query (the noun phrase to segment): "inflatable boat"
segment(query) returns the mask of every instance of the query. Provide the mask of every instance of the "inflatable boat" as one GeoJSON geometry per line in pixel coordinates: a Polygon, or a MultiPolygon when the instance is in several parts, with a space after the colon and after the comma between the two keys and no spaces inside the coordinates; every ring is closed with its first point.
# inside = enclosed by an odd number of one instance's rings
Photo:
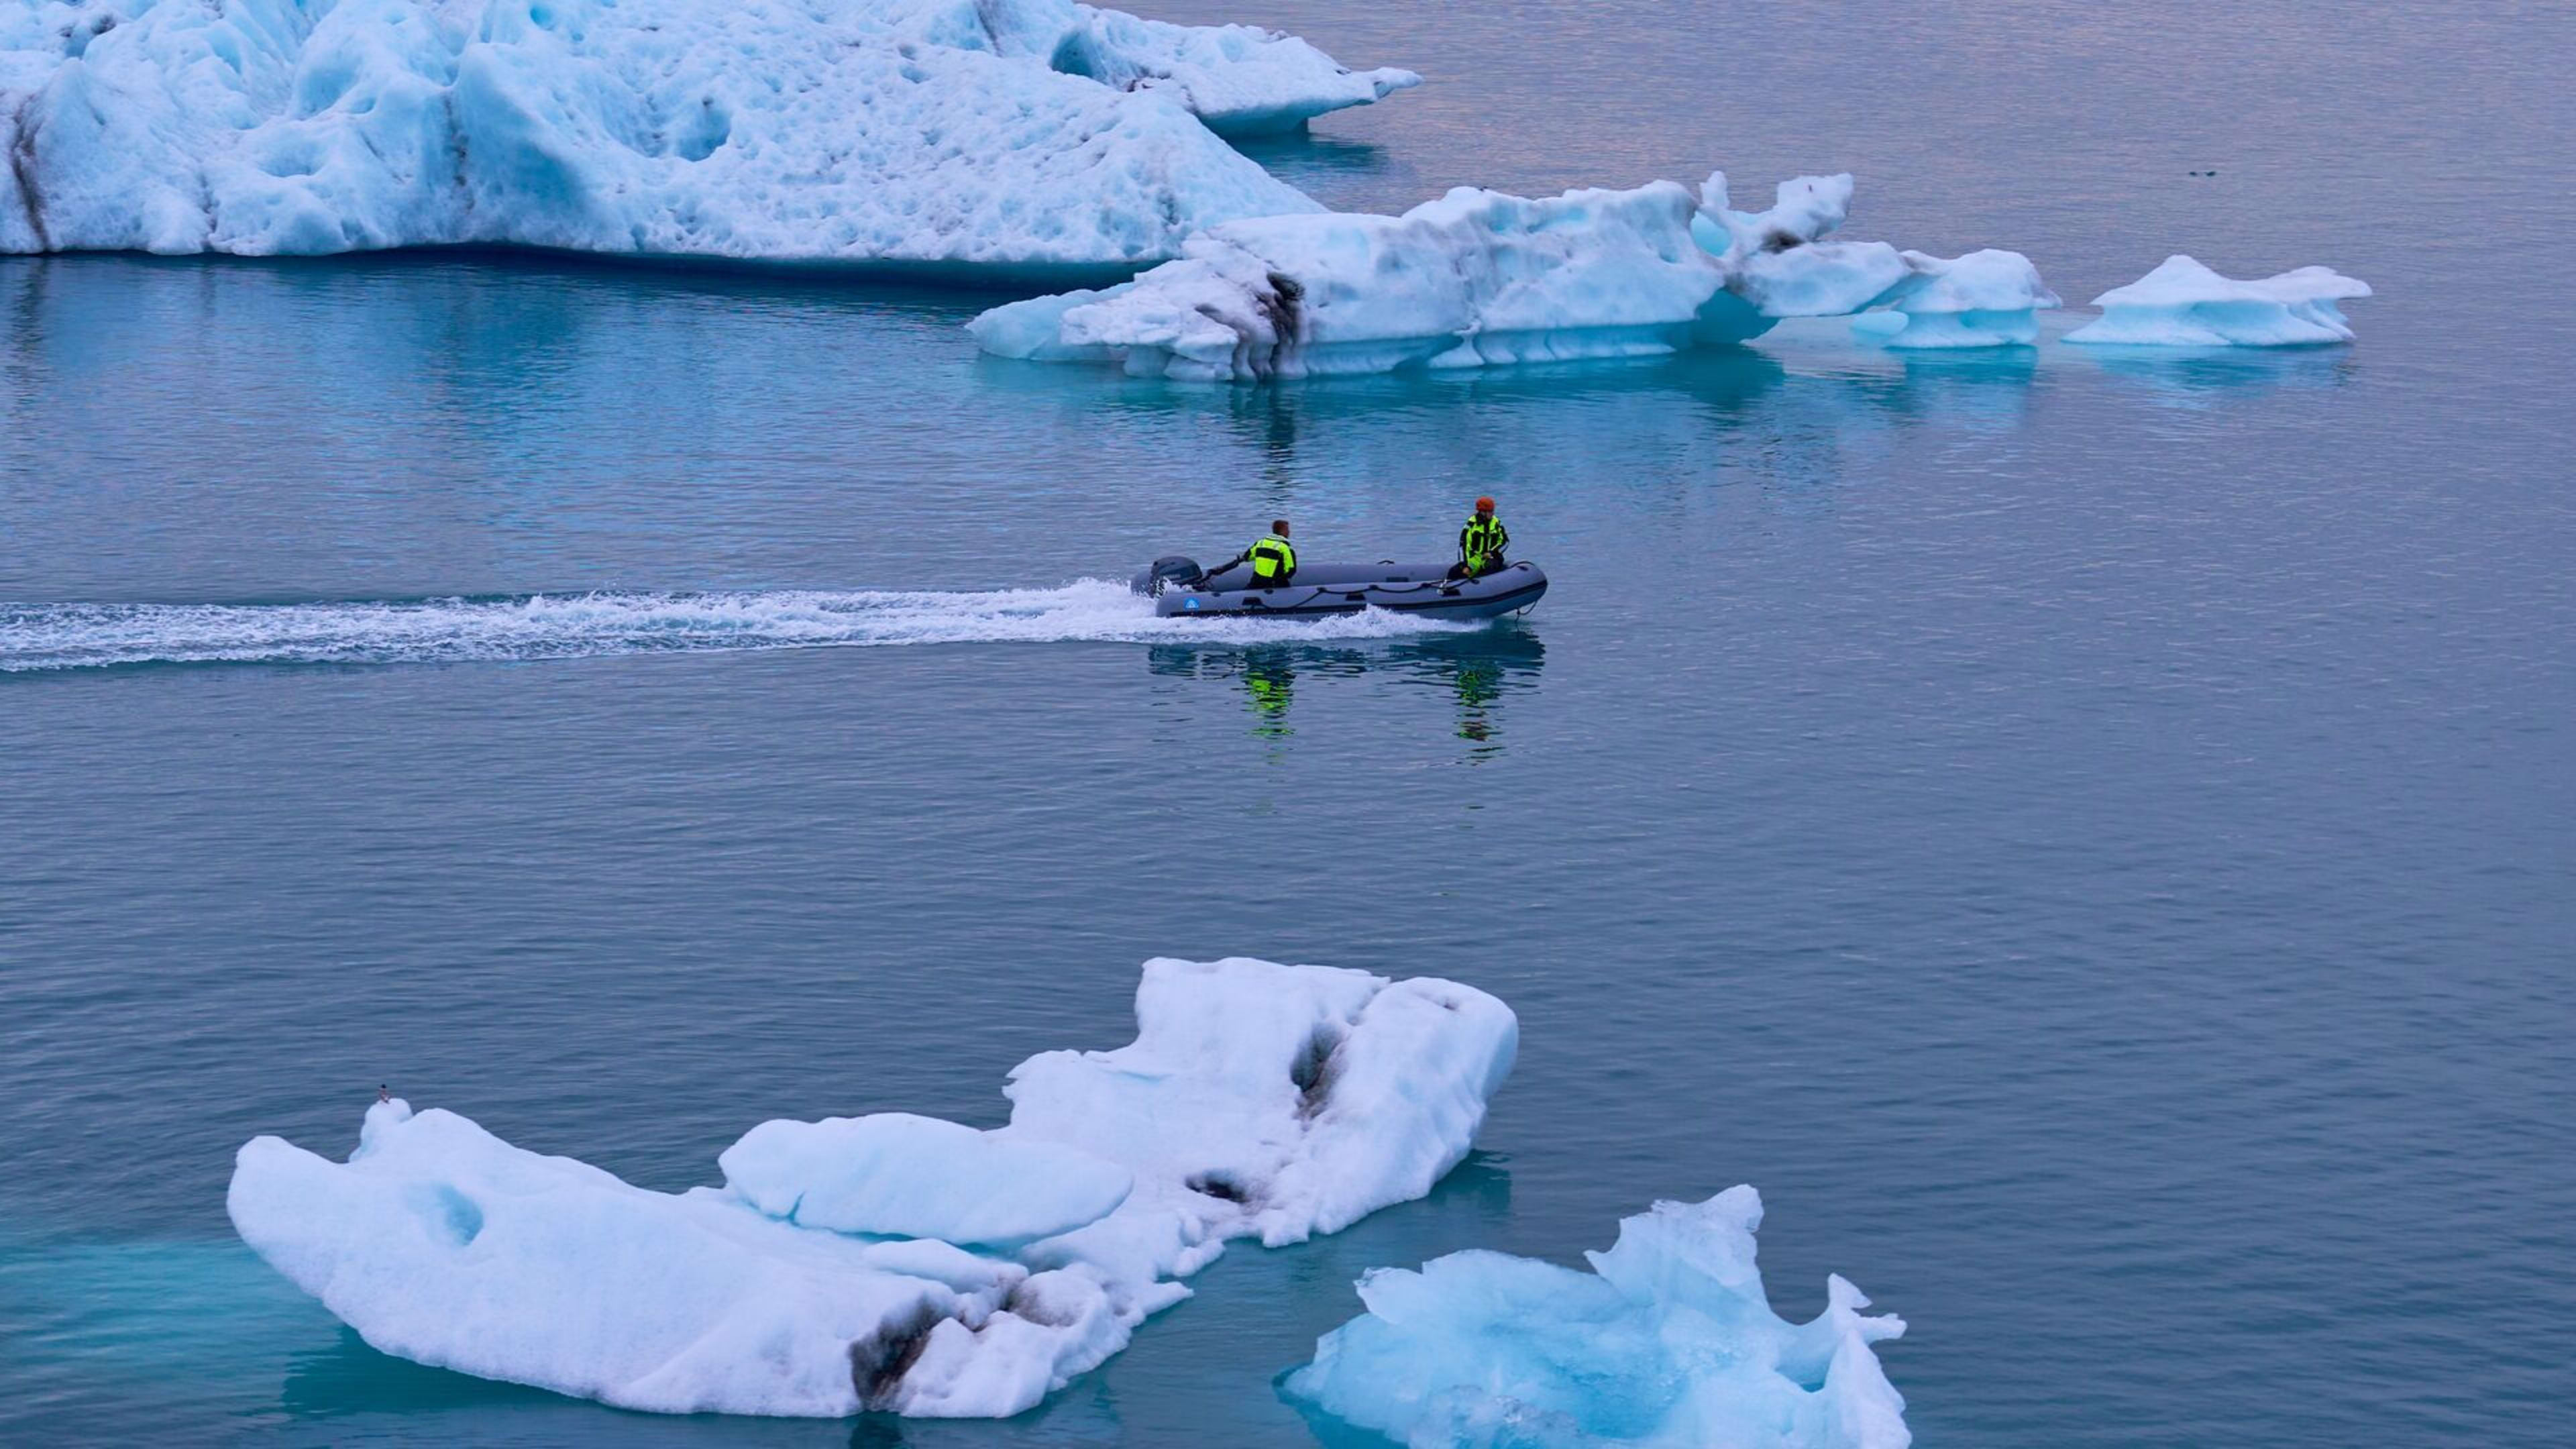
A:
{"type": "Polygon", "coordinates": [[[1210,575],[1188,557],[1166,556],[1139,573],[1132,582],[1136,591],[1154,598],[1159,617],[1323,616],[1354,613],[1368,608],[1454,619],[1483,619],[1524,611],[1538,603],[1548,587],[1546,576],[1534,562],[1516,562],[1474,579],[1451,580],[1446,564],[1401,564],[1384,560],[1371,564],[1301,564],[1290,583],[1266,588],[1254,586],[1249,563],[1210,575]]]}

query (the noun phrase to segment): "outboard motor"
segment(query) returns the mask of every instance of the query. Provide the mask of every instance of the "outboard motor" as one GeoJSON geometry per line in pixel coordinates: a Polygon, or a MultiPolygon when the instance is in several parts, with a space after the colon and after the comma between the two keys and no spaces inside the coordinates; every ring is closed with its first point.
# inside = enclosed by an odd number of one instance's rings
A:
{"type": "Polygon", "coordinates": [[[1150,597],[1161,596],[1172,584],[1193,585],[1205,576],[1205,572],[1192,558],[1174,555],[1158,558],[1149,568],[1137,574],[1130,584],[1135,592],[1150,597]]]}

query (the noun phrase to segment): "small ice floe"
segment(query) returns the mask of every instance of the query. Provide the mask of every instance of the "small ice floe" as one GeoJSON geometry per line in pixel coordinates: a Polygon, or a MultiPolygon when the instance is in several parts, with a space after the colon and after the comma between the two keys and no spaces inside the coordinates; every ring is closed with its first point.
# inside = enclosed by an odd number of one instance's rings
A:
{"type": "Polygon", "coordinates": [[[1598,1449],[1624,1444],[1676,1449],[1903,1449],[1910,1441],[1902,1397],[1883,1374],[1871,1345],[1904,1332],[1900,1319],[1860,1313],[1869,1301],[1844,1278],[1828,1277],[1828,1308],[1810,1323],[1790,1323],[1770,1310],[1754,1256],[1762,1205],[1753,1188],[1739,1185],[1701,1204],[1663,1202],[1624,1220],[1611,1250],[1587,1253],[1593,1272],[1486,1251],[1457,1252],[1415,1270],[1373,1269],[1357,1285],[1368,1312],[1319,1339],[1313,1361],[1283,1376],[1281,1392],[1309,1412],[1410,1445],[1508,1444],[1533,1449],[1598,1449]]]}
{"type": "Polygon", "coordinates": [[[1241,1238],[1290,1244],[1423,1194],[1463,1158],[1517,1047],[1514,1014],[1489,995],[1451,982],[1240,959],[1148,962],[1136,997],[1137,1040],[1112,1052],[1043,1052],[1010,1073],[1011,1122],[992,1132],[905,1114],[760,1124],[720,1156],[726,1185],[669,1194],[638,1188],[586,1163],[515,1148],[458,1114],[379,1100],[346,1164],[264,1136],[240,1149],[226,1205],[243,1240],[382,1351],[419,1362],[648,1411],[837,1416],[869,1409],[924,1416],[997,1417],[1018,1413],[1118,1351],[1144,1317],[1189,1295],[1180,1282],[1241,1238]]]}
{"type": "Polygon", "coordinates": [[[1066,27],[1049,60],[1054,68],[1085,76],[1121,91],[1149,91],[1173,97],[1219,135],[1241,137],[1296,131],[1316,115],[1373,102],[1422,83],[1419,73],[1395,68],[1352,71],[1299,37],[1248,25],[1184,26],[1079,4],[1072,7],[1077,22],[1066,27]]]}
{"type": "Polygon", "coordinates": [[[1950,263],[1878,242],[1827,241],[1845,219],[1854,186],[1850,175],[1794,178],[1763,212],[1733,211],[1722,172],[1693,193],[1670,181],[1627,190],[1579,190],[1537,200],[1464,187],[1398,216],[1336,213],[1272,217],[1216,225],[1186,241],[1182,256],[1124,285],[1010,303],[975,318],[969,329],[985,352],[1021,359],[1121,365],[1129,374],[1220,381],[1662,354],[1751,339],[1782,318],[1843,315],[1910,298],[1924,317],[1915,345],[1955,345],[1977,336],[1987,295],[2004,290],[2005,257],[2021,266],[2020,310],[2052,303],[2024,258],[1992,251],[1950,263]]]}
{"type": "Polygon", "coordinates": [[[2042,283],[2038,271],[2025,255],[2011,251],[1984,249],[1949,260],[1910,250],[1902,254],[1912,274],[1887,295],[1887,310],[1861,313],[1850,324],[1860,337],[1898,349],[1946,349],[2030,345],[2038,336],[2037,309],[2059,307],[2060,299],[2042,283]]]}
{"type": "Polygon", "coordinates": [[[2235,346],[2264,347],[2313,345],[2351,341],[2353,333],[2337,302],[2373,295],[2369,285],[2322,266],[2308,266],[2257,281],[2226,278],[2187,255],[2176,254],[2136,282],[2105,292],[2093,300],[2104,316],[2066,335],[2071,343],[2181,347],[2235,346]]]}

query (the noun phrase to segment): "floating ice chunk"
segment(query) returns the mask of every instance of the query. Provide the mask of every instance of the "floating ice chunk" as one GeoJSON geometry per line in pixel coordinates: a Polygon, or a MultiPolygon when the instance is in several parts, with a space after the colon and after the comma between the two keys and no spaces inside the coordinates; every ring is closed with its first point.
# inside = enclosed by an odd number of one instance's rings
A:
{"type": "Polygon", "coordinates": [[[1852,319],[1855,332],[1892,348],[1940,349],[2027,345],[2037,340],[2036,309],[2060,306],[2060,299],[2043,285],[2035,266],[2021,253],[1986,248],[1951,260],[1909,250],[1901,255],[1912,275],[1889,293],[1890,310],[1864,313],[1852,319]]]}
{"type": "Polygon", "coordinates": [[[1324,1415],[1412,1445],[1669,1446],[1676,1449],[1904,1449],[1903,1400],[1881,1371],[1870,1345],[1903,1332],[1899,1319],[1860,1314],[1868,1300],[1843,1278],[1831,1277],[1825,1314],[1795,1325],[1769,1310],[1754,1257],[1761,1202],[1752,1188],[1739,1186],[1700,1204],[1665,1202],[1623,1221],[1615,1247],[1588,1255],[1593,1273],[1489,1252],[1463,1252],[1432,1261],[1418,1272],[1374,1269],[1358,1283],[1367,1312],[1319,1340],[1315,1358],[1282,1380],[1286,1395],[1324,1415]]]}
{"type": "Polygon", "coordinates": [[[1397,217],[1345,213],[1271,218],[1219,226],[1186,242],[1182,259],[1149,271],[1133,285],[1069,307],[1049,297],[996,309],[970,326],[986,349],[1042,359],[1118,358],[1130,373],[1216,380],[1360,372],[1546,358],[1664,353],[1686,347],[1705,307],[1712,325],[1739,333],[1758,322],[1740,302],[1721,293],[1721,275],[1689,238],[1690,196],[1677,186],[1661,184],[1630,192],[1582,191],[1536,201],[1462,187],[1397,217]]]}
{"type": "Polygon", "coordinates": [[[1031,1250],[1031,1259],[1159,1265],[1158,1272],[1191,1271],[1229,1237],[1253,1235],[1272,1247],[1339,1230],[1380,1207],[1421,1196],[1464,1157],[1489,1097],[1513,1065],[1518,1025],[1507,1008],[1487,994],[1435,978],[1388,982],[1369,973],[1236,959],[1214,963],[1150,962],[1137,999],[1138,1041],[1111,1053],[1051,1052],[1032,1057],[1011,1073],[1013,1116],[1003,1138],[1068,1144],[1127,1166],[1138,1179],[1135,1195],[1103,1221],[1031,1250]]]}
{"type": "Polygon", "coordinates": [[[942,1239],[950,1243],[1009,1248],[1069,1231],[1104,1217],[1128,1197],[1134,1181],[1125,1169],[1089,1154],[1039,1141],[1012,1141],[944,1120],[899,1112],[810,1122],[775,1120],[753,1128],[718,1158],[729,1189],[763,1213],[805,1226],[854,1233],[942,1239]]]}
{"type": "Polygon", "coordinates": [[[2067,342],[2157,346],[2298,346],[2350,341],[2354,335],[2337,302],[2373,295],[2367,284],[2322,266],[2305,267],[2257,281],[2227,279],[2187,255],[2174,255],[2138,281],[2103,293],[2093,301],[2105,315],[2067,335],[2067,342]]]}
{"type": "Polygon", "coordinates": [[[1909,268],[1896,249],[1885,243],[1823,241],[1846,220],[1855,179],[1847,173],[1824,177],[1802,177],[1780,184],[1770,210],[1751,214],[1730,209],[1725,174],[1715,171],[1703,182],[1693,231],[1703,247],[1718,256],[1729,277],[1728,286],[1770,318],[1844,315],[1872,305],[1909,277],[1909,268]]]}
{"type": "Polygon", "coordinates": [[[383,1351],[416,1361],[648,1410],[834,1415],[856,1408],[855,1346],[886,1340],[889,1326],[993,1311],[1026,1270],[998,1263],[970,1289],[880,1267],[864,1242],[775,1222],[710,1189],[675,1196],[645,1191],[579,1162],[515,1149],[463,1117],[395,1102],[370,1109],[360,1146],[344,1167],[267,1136],[241,1149],[227,1201],[245,1242],[383,1351]]]}
{"type": "Polygon", "coordinates": [[[987,310],[965,324],[981,351],[996,356],[1035,361],[1119,363],[1121,352],[1106,344],[1067,341],[1064,325],[1066,312],[1118,298],[1134,290],[1130,281],[1102,289],[1081,289],[1026,299],[987,310]]]}
{"type": "Polygon", "coordinates": [[[647,1410],[837,1416],[868,1408],[928,1416],[1008,1416],[1119,1351],[1142,1318],[1188,1295],[1179,1281],[1243,1236],[1288,1243],[1421,1193],[1463,1157],[1513,1056],[1518,1027],[1502,1003],[1462,985],[1236,959],[1214,964],[1149,961],[1138,994],[1138,1040],[1114,1053],[1042,1053],[1012,1073],[1013,1121],[992,1133],[904,1115],[760,1125],[722,1156],[729,1184],[672,1195],[636,1188],[597,1168],[512,1147],[459,1115],[388,1102],[369,1110],[358,1149],[341,1165],[268,1136],[241,1148],[227,1204],[243,1240],[380,1349],[417,1361],[647,1410]]]}
{"type": "Polygon", "coordinates": [[[1051,361],[1118,361],[1132,374],[1220,381],[1662,353],[1753,338],[1782,316],[1837,315],[1871,306],[1913,274],[1892,246],[1821,241],[1844,217],[1851,177],[1800,178],[1781,187],[1777,205],[1762,213],[1729,211],[1722,175],[1711,177],[1698,198],[1669,181],[1625,191],[1580,190],[1537,200],[1463,187],[1396,217],[1356,214],[1284,216],[1221,224],[1187,240],[1181,257],[1105,293],[1040,298],[992,309],[969,325],[980,347],[997,355],[1051,361]]]}
{"type": "Polygon", "coordinates": [[[1318,114],[1373,102],[1422,82],[1419,74],[1391,67],[1355,73],[1300,38],[1251,26],[1187,27],[1077,4],[1083,25],[1056,50],[1055,67],[1091,77],[1119,90],[1152,90],[1172,94],[1220,135],[1245,136],[1296,130],[1318,114]]]}
{"type": "Polygon", "coordinates": [[[1883,242],[1824,242],[1779,252],[1758,252],[1744,258],[1729,285],[1768,318],[1843,316],[1875,304],[1910,275],[1897,249],[1883,242]]]}
{"type": "Polygon", "coordinates": [[[825,6],[783,0],[406,0],[121,0],[110,6],[0,5],[0,253],[84,249],[293,254],[446,243],[520,244],[607,253],[975,268],[1115,270],[1173,256],[1188,233],[1226,219],[1316,210],[1316,204],[1231,150],[1192,111],[1231,129],[1297,125],[1312,114],[1372,100],[1417,79],[1402,71],[1350,73],[1305,42],[1250,29],[1168,26],[1060,0],[857,0],[825,6]]]}

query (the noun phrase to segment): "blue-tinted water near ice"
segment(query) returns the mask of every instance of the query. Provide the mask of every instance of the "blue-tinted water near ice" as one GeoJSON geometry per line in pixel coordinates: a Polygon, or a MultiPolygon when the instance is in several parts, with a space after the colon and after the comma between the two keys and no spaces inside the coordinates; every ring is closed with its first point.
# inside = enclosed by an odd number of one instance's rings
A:
{"type": "Polygon", "coordinates": [[[984,298],[483,258],[274,265],[91,258],[0,265],[0,627],[232,641],[254,658],[0,674],[0,1439],[967,1445],[1308,1443],[1268,1381],[1356,1308],[1350,1277],[1471,1244],[1566,1259],[1652,1199],[1757,1183],[1779,1306],[1804,1317],[1839,1269],[1915,1326],[1884,1354],[1929,1444],[2549,1444],[2562,1436],[2576,1195],[2576,848],[2576,531],[2565,456],[2564,12],[2354,15],[2347,6],[2017,7],[1980,16],[1493,4],[1463,10],[1190,1],[1162,14],[1281,23],[1353,62],[1414,65],[1431,85],[1260,154],[1332,204],[1398,207],[1456,181],[1529,189],[1850,167],[1863,175],[1854,231],[1936,251],[2017,246],[2077,301],[2185,249],[2238,276],[2322,261],[2373,283],[2355,349],[2275,355],[1883,357],[1813,332],[1698,359],[1226,391],[978,361],[957,327],[984,298]],[[258,1131],[342,1149],[377,1082],[664,1188],[706,1180],[717,1150],[762,1117],[895,1108],[999,1121],[998,1073],[1038,1048],[1120,1042],[1139,959],[1236,951],[1470,980],[1520,1010],[1525,1047],[1476,1158],[1432,1197],[1298,1250],[1234,1253],[1114,1364],[1018,1422],[949,1424],[649,1420],[380,1358],[232,1243],[220,1205],[231,1149],[258,1131]],[[1084,589],[1012,606],[886,597],[1111,578],[1171,547],[1228,552],[1280,511],[1317,555],[1439,540],[1489,490],[1557,590],[1524,626],[1474,634],[1190,644],[1105,626],[1084,589]]]}

